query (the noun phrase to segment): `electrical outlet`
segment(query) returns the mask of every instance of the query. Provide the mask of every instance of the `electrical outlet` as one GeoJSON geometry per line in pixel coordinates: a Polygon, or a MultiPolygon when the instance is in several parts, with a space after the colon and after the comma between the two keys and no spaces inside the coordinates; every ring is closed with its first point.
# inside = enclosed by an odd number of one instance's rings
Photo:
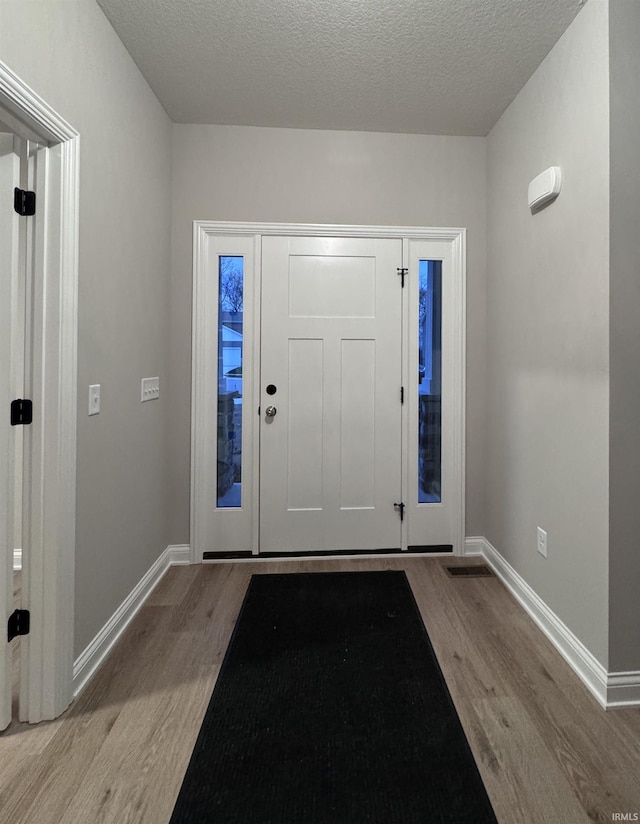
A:
{"type": "Polygon", "coordinates": [[[153,377],[151,378],[146,378],[141,380],[141,403],[159,398],[159,377],[153,377]]]}
{"type": "Polygon", "coordinates": [[[537,526],[537,550],[543,557],[547,558],[547,532],[541,528],[537,526]]]}
{"type": "Polygon", "coordinates": [[[89,390],[88,416],[96,415],[100,413],[101,386],[98,384],[96,385],[90,385],[89,390]]]}

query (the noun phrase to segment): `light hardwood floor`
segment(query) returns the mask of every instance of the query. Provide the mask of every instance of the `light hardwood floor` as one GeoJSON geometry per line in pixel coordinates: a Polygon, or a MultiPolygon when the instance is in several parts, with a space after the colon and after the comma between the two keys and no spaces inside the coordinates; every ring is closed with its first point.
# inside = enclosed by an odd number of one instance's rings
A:
{"type": "Polygon", "coordinates": [[[451,559],[413,557],[398,559],[219,564],[171,568],[92,681],[60,720],[31,727],[15,722],[0,738],[0,822],[21,824],[167,824],[251,574],[283,572],[337,570],[405,569],[463,724],[500,824],[583,824],[616,820],[614,813],[640,814],[640,710],[603,711],[538,629],[496,578],[454,579],[445,574],[443,563],[470,563],[451,559]]]}

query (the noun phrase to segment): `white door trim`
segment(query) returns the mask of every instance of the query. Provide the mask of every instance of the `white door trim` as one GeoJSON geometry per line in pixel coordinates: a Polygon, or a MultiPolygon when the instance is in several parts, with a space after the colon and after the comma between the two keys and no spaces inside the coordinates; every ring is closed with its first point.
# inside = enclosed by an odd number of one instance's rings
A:
{"type": "Polygon", "coordinates": [[[0,61],[0,104],[5,122],[20,135],[32,138],[46,146],[37,175],[44,189],[34,221],[36,240],[32,363],[34,422],[30,428],[30,471],[26,477],[25,516],[30,535],[23,547],[23,589],[25,605],[31,612],[31,633],[23,639],[20,719],[32,722],[58,717],[72,700],[74,613],[74,573],[75,553],[77,374],[77,310],[79,190],[79,134],[9,68],[0,61]]]}
{"type": "MultiPolygon", "coordinates": [[[[209,263],[209,239],[219,236],[239,235],[252,236],[257,239],[264,235],[348,237],[372,237],[441,241],[451,243],[456,300],[454,324],[455,350],[453,362],[455,391],[454,460],[456,469],[455,500],[454,554],[462,555],[464,551],[465,495],[465,386],[466,364],[466,230],[462,228],[447,228],[239,222],[201,221],[193,222],[193,294],[192,349],[191,476],[191,520],[190,524],[192,563],[202,563],[202,557],[196,514],[205,503],[197,499],[196,492],[202,488],[200,481],[205,457],[198,448],[201,436],[207,427],[206,410],[202,400],[201,391],[204,374],[206,335],[205,303],[203,299],[209,263]]],[[[259,340],[259,312],[256,312],[252,337],[254,354],[259,340]]],[[[252,472],[252,488],[257,489],[258,464],[254,461],[252,472]]],[[[256,367],[252,389],[254,397],[258,397],[258,371],[256,367]]],[[[255,454],[257,435],[254,421],[252,433],[255,454]]],[[[257,500],[252,505],[255,519],[258,505],[257,500]]],[[[255,281],[256,295],[260,285],[255,281]]],[[[261,264],[256,254],[256,267],[261,264]]]]}
{"type": "Polygon", "coordinates": [[[452,239],[453,273],[455,285],[454,290],[457,311],[454,311],[454,349],[453,358],[454,380],[454,406],[456,418],[453,430],[454,445],[453,443],[454,465],[459,467],[455,492],[459,502],[458,507],[459,513],[454,522],[454,554],[464,557],[466,532],[465,515],[466,475],[466,233],[463,229],[461,234],[452,239]]]}
{"type": "Polygon", "coordinates": [[[195,236],[229,234],[264,235],[340,237],[370,237],[438,240],[464,243],[466,236],[466,228],[371,226],[336,224],[303,224],[211,221],[197,220],[194,223],[195,236]]]}

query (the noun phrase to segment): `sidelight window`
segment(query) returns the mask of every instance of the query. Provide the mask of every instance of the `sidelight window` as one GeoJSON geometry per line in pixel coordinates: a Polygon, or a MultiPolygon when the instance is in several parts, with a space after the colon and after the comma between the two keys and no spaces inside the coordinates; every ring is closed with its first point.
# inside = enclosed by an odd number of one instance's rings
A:
{"type": "Polygon", "coordinates": [[[242,494],[242,414],[243,392],[243,318],[244,262],[243,256],[227,256],[219,255],[218,308],[218,347],[217,484],[217,506],[223,508],[240,507],[242,494]]]}
{"type": "Polygon", "coordinates": [[[418,380],[418,503],[439,503],[441,499],[441,480],[442,462],[441,439],[442,430],[441,407],[442,375],[442,260],[419,260],[419,313],[418,336],[419,355],[418,380]]]}

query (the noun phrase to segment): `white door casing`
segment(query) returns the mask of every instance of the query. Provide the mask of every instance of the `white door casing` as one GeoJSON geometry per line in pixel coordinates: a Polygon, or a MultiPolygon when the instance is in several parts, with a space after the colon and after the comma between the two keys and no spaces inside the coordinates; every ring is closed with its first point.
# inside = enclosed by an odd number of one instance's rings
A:
{"type": "MultiPolygon", "coordinates": [[[[4,64],[0,62],[0,108],[2,120],[22,138],[37,141],[42,147],[34,157],[30,184],[36,189],[36,215],[27,218],[29,242],[32,253],[32,283],[30,356],[24,379],[29,379],[28,396],[34,401],[34,417],[24,441],[23,562],[22,606],[31,612],[31,632],[21,640],[20,720],[32,722],[58,717],[68,706],[72,699],[76,474],[78,211],[79,136],[76,131],[4,64]]],[[[5,521],[8,501],[0,494],[0,523],[5,521]]]]}
{"type": "MultiPolygon", "coordinates": [[[[16,358],[15,319],[19,311],[18,265],[19,253],[19,233],[18,216],[13,208],[13,190],[19,180],[19,159],[13,150],[13,135],[1,134],[0,139],[0,296],[0,400],[0,407],[4,412],[0,417],[0,500],[3,512],[0,533],[0,615],[7,618],[12,611],[13,586],[14,512],[13,498],[15,483],[15,428],[10,425],[9,406],[14,397],[17,367],[16,358]]],[[[5,729],[11,721],[11,694],[12,684],[11,663],[12,649],[9,644],[3,642],[0,648],[0,730],[5,729]]]]}
{"type": "MultiPolygon", "coordinates": [[[[419,257],[443,260],[443,276],[449,279],[445,326],[449,329],[452,343],[443,354],[443,363],[451,372],[448,446],[443,447],[443,459],[453,462],[446,503],[449,533],[449,541],[438,537],[438,543],[453,545],[454,554],[463,554],[464,522],[464,404],[465,356],[465,230],[441,228],[245,223],[194,221],[194,252],[191,462],[191,539],[192,562],[200,563],[204,553],[223,556],[233,553],[258,553],[260,513],[260,439],[264,415],[257,416],[258,406],[278,399],[265,395],[260,373],[260,314],[255,312],[252,322],[244,325],[244,353],[249,360],[244,371],[242,510],[212,508],[212,492],[215,488],[216,445],[205,435],[216,425],[211,417],[212,405],[206,394],[217,389],[210,385],[217,354],[212,318],[208,310],[218,298],[206,294],[215,287],[214,280],[220,244],[233,237],[244,246],[245,255],[253,254],[254,271],[245,270],[245,297],[260,307],[262,268],[262,245],[276,238],[358,239],[399,240],[402,245],[404,266],[410,270],[404,294],[401,383],[406,388],[405,403],[402,407],[401,484],[407,515],[402,526],[402,547],[433,544],[430,526],[443,516],[434,517],[428,507],[411,505],[412,496],[417,501],[417,475],[409,465],[408,450],[415,449],[410,431],[416,413],[417,391],[409,376],[417,374],[417,351],[412,351],[417,325],[411,316],[418,303],[417,273],[411,271],[419,257]],[[415,518],[415,529],[410,533],[407,522],[415,518]],[[427,244],[412,249],[414,243],[427,244]]],[[[276,384],[265,373],[265,381],[276,384]]]]}
{"type": "Polygon", "coordinates": [[[400,517],[393,504],[401,499],[401,348],[402,292],[396,270],[403,264],[401,239],[318,237],[264,237],[262,251],[262,273],[260,485],[260,553],[400,549],[401,538],[400,517]],[[270,397],[264,389],[270,384],[278,388],[270,397]],[[266,416],[267,409],[278,410],[273,417],[266,416]]]}

